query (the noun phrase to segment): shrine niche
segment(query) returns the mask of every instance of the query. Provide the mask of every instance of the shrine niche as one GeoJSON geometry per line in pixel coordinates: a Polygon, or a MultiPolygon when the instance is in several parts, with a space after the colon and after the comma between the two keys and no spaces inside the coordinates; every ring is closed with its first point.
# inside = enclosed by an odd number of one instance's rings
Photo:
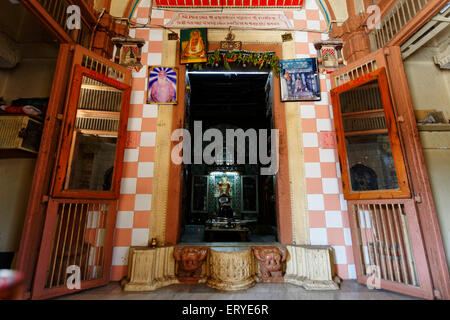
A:
{"type": "Polygon", "coordinates": [[[266,246],[264,247],[252,247],[253,252],[259,264],[261,275],[261,280],[268,282],[284,282],[283,277],[283,262],[285,262],[287,257],[287,249],[283,247],[275,246],[266,246]]]}
{"type": "Polygon", "coordinates": [[[135,69],[138,73],[143,66],[141,62],[142,56],[142,48],[145,43],[145,39],[138,39],[122,37],[112,38],[112,41],[116,48],[116,53],[114,59],[115,63],[117,63],[130,69],[135,69]]]}
{"type": "Polygon", "coordinates": [[[314,46],[317,51],[317,60],[319,64],[319,71],[322,72],[326,71],[327,72],[332,72],[344,65],[344,62],[342,54],[343,43],[342,40],[336,39],[331,40],[323,41],[315,41],[314,46]]]}
{"type": "Polygon", "coordinates": [[[182,246],[178,247],[175,247],[173,255],[178,265],[178,269],[177,276],[178,280],[182,283],[187,283],[191,284],[198,283],[200,279],[202,271],[202,267],[203,263],[206,258],[208,252],[208,248],[204,247],[191,247],[182,246]]]}

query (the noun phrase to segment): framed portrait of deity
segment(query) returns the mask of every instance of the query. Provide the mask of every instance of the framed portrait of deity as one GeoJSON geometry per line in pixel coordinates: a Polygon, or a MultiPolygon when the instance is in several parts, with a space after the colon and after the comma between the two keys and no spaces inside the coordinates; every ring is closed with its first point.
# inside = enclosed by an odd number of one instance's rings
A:
{"type": "Polygon", "coordinates": [[[149,104],[177,104],[178,94],[178,69],[174,67],[156,66],[150,66],[148,70],[148,79],[147,102],[149,104]]]}
{"type": "Polygon", "coordinates": [[[196,63],[200,63],[207,62],[207,28],[197,28],[195,29],[182,29],[180,33],[180,64],[196,63]]]}
{"type": "Polygon", "coordinates": [[[280,63],[280,69],[281,67],[280,75],[281,97],[282,102],[297,101],[317,101],[321,100],[320,87],[320,83],[317,62],[317,58],[303,58],[305,59],[281,60],[280,63]]]}

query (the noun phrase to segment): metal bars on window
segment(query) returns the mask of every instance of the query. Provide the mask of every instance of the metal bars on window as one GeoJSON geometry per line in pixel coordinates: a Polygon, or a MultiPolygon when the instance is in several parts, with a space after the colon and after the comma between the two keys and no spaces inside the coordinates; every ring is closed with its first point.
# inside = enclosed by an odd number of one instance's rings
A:
{"type": "Polygon", "coordinates": [[[352,205],[352,214],[356,227],[356,234],[358,250],[360,254],[363,275],[369,275],[376,270],[381,279],[399,283],[418,287],[420,285],[418,279],[406,216],[405,207],[401,200],[397,201],[369,201],[365,203],[361,201],[352,205]]]}
{"type": "Polygon", "coordinates": [[[79,203],[66,202],[58,204],[57,219],[50,259],[48,267],[46,283],[46,288],[54,288],[66,285],[67,278],[71,273],[69,267],[79,269],[81,281],[87,281],[102,278],[104,270],[106,224],[109,205],[102,203],[79,203]]]}

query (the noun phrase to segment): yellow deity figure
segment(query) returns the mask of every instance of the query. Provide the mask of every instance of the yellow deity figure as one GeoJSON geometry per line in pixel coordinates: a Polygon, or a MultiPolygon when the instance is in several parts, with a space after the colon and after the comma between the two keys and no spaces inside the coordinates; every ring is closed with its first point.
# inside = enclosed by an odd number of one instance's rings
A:
{"type": "Polygon", "coordinates": [[[182,53],[182,60],[186,60],[186,62],[193,59],[198,58],[206,58],[206,49],[204,41],[199,30],[195,30],[190,33],[190,38],[187,44],[182,53]]]}

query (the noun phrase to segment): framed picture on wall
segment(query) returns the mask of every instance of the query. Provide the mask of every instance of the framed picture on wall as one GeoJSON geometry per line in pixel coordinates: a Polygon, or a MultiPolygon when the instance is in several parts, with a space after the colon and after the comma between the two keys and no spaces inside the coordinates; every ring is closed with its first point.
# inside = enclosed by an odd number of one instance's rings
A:
{"type": "Polygon", "coordinates": [[[281,99],[283,102],[296,101],[317,101],[321,100],[319,75],[316,58],[303,58],[305,59],[282,60],[280,62],[280,66],[281,70],[280,75],[281,95],[281,99]]]}
{"type": "Polygon", "coordinates": [[[195,29],[182,29],[180,33],[180,64],[196,63],[200,63],[207,62],[207,28],[197,28],[195,29]]]}
{"type": "Polygon", "coordinates": [[[174,67],[154,66],[150,66],[148,73],[148,79],[147,102],[149,104],[177,104],[178,94],[177,87],[178,89],[178,69],[174,67]]]}

